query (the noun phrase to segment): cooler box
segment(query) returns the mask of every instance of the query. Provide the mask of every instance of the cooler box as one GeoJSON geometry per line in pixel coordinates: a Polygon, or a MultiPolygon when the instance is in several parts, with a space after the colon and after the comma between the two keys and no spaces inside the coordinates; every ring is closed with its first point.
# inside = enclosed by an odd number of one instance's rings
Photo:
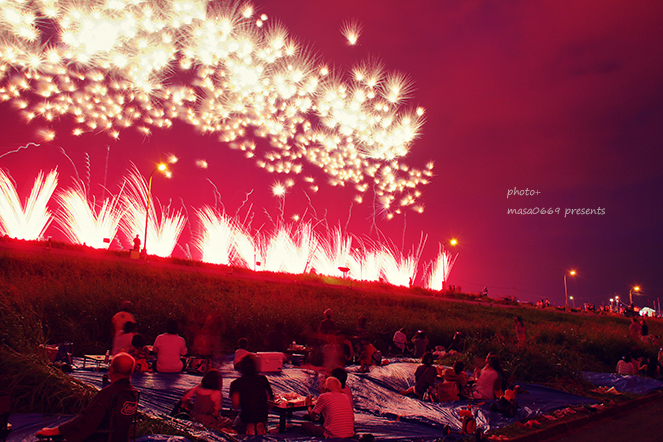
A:
{"type": "Polygon", "coordinates": [[[257,360],[257,371],[262,373],[271,372],[281,372],[283,363],[283,353],[277,352],[256,352],[257,360]]]}

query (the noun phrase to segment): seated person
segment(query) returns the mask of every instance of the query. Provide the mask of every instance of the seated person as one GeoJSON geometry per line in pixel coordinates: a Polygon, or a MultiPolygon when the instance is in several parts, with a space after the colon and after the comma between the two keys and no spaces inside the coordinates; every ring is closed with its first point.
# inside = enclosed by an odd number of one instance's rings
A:
{"type": "Polygon", "coordinates": [[[325,380],[324,389],[326,391],[319,396],[315,407],[313,407],[311,397],[307,397],[307,403],[309,415],[315,419],[319,416],[323,416],[324,420],[322,427],[311,422],[304,422],[303,427],[307,434],[318,437],[333,438],[349,438],[354,436],[354,416],[351,404],[347,396],[341,392],[341,383],[337,378],[330,376],[325,380]]]}
{"type": "Polygon", "coordinates": [[[444,358],[447,354],[444,347],[440,345],[438,345],[435,347],[435,351],[433,353],[434,358],[439,359],[444,358]]]}
{"type": "Polygon", "coordinates": [[[331,370],[330,376],[337,378],[341,383],[341,392],[345,394],[349,397],[350,404],[353,408],[353,398],[352,393],[350,389],[346,384],[347,378],[347,372],[342,367],[338,367],[331,370]]]}
{"type": "Polygon", "coordinates": [[[489,354],[486,359],[486,364],[481,371],[473,387],[473,397],[476,399],[492,400],[502,396],[501,385],[501,380],[506,379],[501,367],[499,356],[491,354],[489,354]]]}
{"type": "Polygon", "coordinates": [[[142,334],[137,334],[132,337],[131,345],[127,352],[135,359],[135,367],[134,372],[139,373],[147,372],[150,368],[148,363],[148,359],[151,359],[148,348],[145,344],[145,340],[142,334]]]}
{"type": "Polygon", "coordinates": [[[244,357],[251,353],[247,350],[249,344],[247,338],[240,338],[238,341],[238,349],[236,350],[234,355],[233,366],[235,370],[238,370],[238,364],[244,357]]]}
{"type": "Polygon", "coordinates": [[[464,370],[464,363],[461,361],[455,361],[453,368],[448,368],[440,372],[443,381],[438,384],[437,395],[437,400],[440,402],[455,401],[460,399],[461,393],[468,382],[468,377],[464,370]]]}
{"type": "Polygon", "coordinates": [[[232,421],[229,419],[220,415],[222,407],[222,380],[221,373],[215,369],[210,369],[203,377],[200,384],[188,391],[182,398],[182,403],[185,408],[191,410],[190,414],[192,419],[202,424],[207,427],[221,430],[232,426],[232,421]],[[191,401],[193,398],[193,407],[191,407],[191,401]]]}
{"type": "Polygon", "coordinates": [[[636,375],[636,370],[632,362],[631,355],[627,354],[619,361],[618,361],[616,369],[617,374],[624,375],[636,375]]]}
{"type": "Polygon", "coordinates": [[[112,348],[111,355],[113,356],[123,351],[127,353],[131,346],[131,342],[135,333],[136,326],[135,322],[128,321],[125,322],[121,331],[115,335],[112,348]]]}
{"type": "Polygon", "coordinates": [[[424,394],[430,386],[434,385],[437,377],[437,369],[433,365],[433,358],[432,353],[428,352],[422,356],[422,364],[415,370],[415,385],[407,389],[400,392],[400,394],[405,395],[414,394],[418,399],[422,399],[424,394]]]}
{"type": "Polygon", "coordinates": [[[249,435],[263,435],[267,433],[268,411],[268,401],[273,399],[273,393],[269,382],[265,376],[257,373],[257,365],[256,356],[248,354],[238,362],[237,370],[241,373],[241,377],[233,381],[230,386],[230,394],[234,410],[240,410],[239,419],[236,423],[239,431],[244,432],[249,435]]]}
{"type": "Polygon", "coordinates": [[[373,345],[369,343],[367,339],[362,339],[359,345],[359,361],[360,365],[359,372],[368,372],[371,365],[379,365],[377,351],[373,345]]]}
{"type": "Polygon", "coordinates": [[[443,371],[442,376],[445,381],[456,382],[459,392],[467,385],[469,379],[467,374],[464,370],[465,366],[462,361],[456,361],[452,368],[448,368],[443,371]]]}
{"type": "Polygon", "coordinates": [[[173,373],[182,372],[184,365],[180,357],[187,355],[187,349],[186,344],[183,338],[177,334],[178,330],[178,323],[172,318],[167,321],[166,333],[158,335],[153,346],[153,351],[156,356],[156,371],[163,373],[173,373]]]}
{"type": "MultiPolygon", "coordinates": [[[[112,360],[108,373],[111,383],[98,393],[80,415],[54,428],[44,428],[36,433],[37,436],[51,437],[60,435],[68,442],[75,442],[90,441],[98,439],[104,441],[108,439],[107,433],[97,438],[89,438],[95,431],[109,428],[110,422],[109,410],[111,406],[112,399],[116,394],[136,398],[136,402],[132,402],[132,406],[128,407],[129,402],[125,403],[124,410],[133,415],[137,408],[137,392],[130,383],[130,378],[134,370],[134,358],[127,353],[120,352],[112,360]]],[[[130,425],[128,424],[116,429],[127,440],[130,425]]]]}
{"type": "Polygon", "coordinates": [[[274,330],[270,331],[267,335],[265,341],[265,347],[268,352],[279,352],[283,353],[287,350],[288,340],[287,335],[283,331],[285,325],[283,322],[279,322],[274,326],[274,330]]]}

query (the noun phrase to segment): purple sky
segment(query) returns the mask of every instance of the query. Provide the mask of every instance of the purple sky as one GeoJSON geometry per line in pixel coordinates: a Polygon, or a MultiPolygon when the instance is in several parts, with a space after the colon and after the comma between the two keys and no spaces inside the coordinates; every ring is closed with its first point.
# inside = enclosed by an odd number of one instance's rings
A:
{"type": "MultiPolygon", "coordinates": [[[[529,302],[548,297],[553,303],[564,303],[563,274],[574,268],[579,274],[568,279],[569,294],[578,302],[606,302],[614,292],[625,298],[631,285],[641,285],[644,294],[636,297],[636,304],[647,305],[660,297],[663,284],[662,232],[663,160],[660,148],[663,134],[663,3],[656,0],[629,3],[614,1],[545,2],[541,1],[391,1],[375,0],[322,2],[306,0],[264,0],[253,3],[272,20],[280,20],[292,35],[342,73],[370,55],[379,57],[390,71],[406,72],[416,85],[408,104],[426,108],[426,125],[405,162],[419,168],[434,159],[436,177],[423,189],[426,211],[378,221],[378,226],[397,246],[409,250],[424,232],[428,237],[422,262],[432,259],[440,243],[458,237],[458,257],[449,282],[476,293],[487,285],[491,295],[514,295],[529,302]],[[358,46],[349,47],[340,32],[341,23],[353,18],[364,26],[358,46]],[[560,208],[560,215],[508,215],[508,208],[560,208]],[[564,215],[565,209],[604,209],[605,215],[564,215]],[[538,195],[506,197],[512,189],[534,189],[538,195]]],[[[264,211],[278,217],[278,199],[270,195],[269,185],[286,177],[266,173],[212,137],[196,135],[193,130],[178,124],[170,131],[155,131],[148,140],[131,128],[121,133],[119,142],[102,135],[87,135],[77,138],[59,134],[55,140],[0,159],[0,166],[10,171],[25,194],[38,171],[58,165],[62,179],[75,174],[73,168],[56,147],[63,146],[83,177],[89,153],[92,183],[103,184],[107,153],[109,157],[107,187],[115,189],[132,160],[144,174],[168,151],[181,157],[172,180],[155,180],[154,194],[163,202],[185,203],[193,220],[192,208],[215,204],[214,190],[208,179],[218,187],[227,212],[234,213],[251,190],[255,228],[267,221],[264,211]],[[193,161],[204,157],[211,166],[204,172],[194,166],[193,161]]],[[[356,235],[368,234],[372,210],[369,203],[352,205],[353,191],[321,185],[310,201],[320,217],[325,213],[330,225],[339,225],[356,235]]],[[[34,140],[39,124],[22,122],[9,104],[2,104],[0,154],[34,140]]],[[[286,218],[307,209],[308,201],[298,185],[286,196],[286,218]]],[[[188,229],[180,243],[188,242],[188,229]]]]}

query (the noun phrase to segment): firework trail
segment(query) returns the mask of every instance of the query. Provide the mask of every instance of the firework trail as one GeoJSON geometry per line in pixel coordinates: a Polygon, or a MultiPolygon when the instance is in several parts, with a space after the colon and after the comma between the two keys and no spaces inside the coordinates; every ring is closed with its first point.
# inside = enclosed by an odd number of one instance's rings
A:
{"type": "Polygon", "coordinates": [[[47,205],[57,185],[58,179],[57,169],[53,170],[44,178],[44,174],[40,171],[35,181],[31,192],[24,206],[21,202],[16,189],[2,169],[0,169],[0,234],[23,240],[35,240],[41,237],[53,219],[47,205]]]}
{"type": "MultiPolygon", "coordinates": [[[[166,0],[87,2],[43,0],[39,1],[0,2],[0,100],[13,102],[27,121],[47,124],[64,117],[75,123],[74,136],[102,131],[117,141],[122,130],[133,128],[144,134],[169,128],[179,120],[244,152],[246,157],[268,172],[298,174],[306,167],[317,168],[328,175],[330,185],[353,185],[359,202],[368,187],[374,186],[377,202],[389,218],[407,209],[424,210],[418,203],[421,188],[432,178],[432,162],[419,170],[402,162],[419,136],[424,120],[423,108],[407,108],[404,104],[413,89],[407,74],[389,72],[373,58],[359,63],[345,75],[332,71],[295,40],[282,25],[264,15],[256,17],[249,3],[166,0]],[[270,147],[259,154],[248,134],[265,139],[270,147]]],[[[347,22],[343,32],[349,43],[356,43],[361,27],[355,22],[347,22]]],[[[43,129],[43,139],[52,140],[57,134],[51,129],[43,129]]]]}
{"type": "Polygon", "coordinates": [[[87,185],[85,189],[85,193],[86,197],[89,197],[89,192],[91,184],[91,167],[89,153],[85,151],[85,159],[86,171],[87,185]]]}
{"type": "MultiPolygon", "coordinates": [[[[251,190],[251,191],[245,194],[245,198],[241,204],[236,211],[235,215],[235,219],[239,217],[239,213],[244,206],[248,201],[250,196],[254,191],[254,189],[251,190]]],[[[247,214],[248,216],[248,211],[247,214]]]]}
{"type": "Polygon", "coordinates": [[[221,204],[222,208],[225,213],[225,208],[223,205],[220,192],[219,193],[218,188],[215,184],[211,179],[207,178],[208,182],[213,186],[214,190],[214,209],[217,210],[218,208],[218,204],[221,204]]]}
{"type": "Polygon", "coordinates": [[[1,155],[0,154],[0,158],[2,158],[10,154],[19,152],[20,150],[25,149],[26,149],[31,146],[40,147],[40,144],[32,143],[34,142],[29,142],[29,143],[23,146],[21,146],[14,150],[10,151],[7,152],[1,155]]]}
{"type": "Polygon", "coordinates": [[[107,176],[109,160],[110,152],[110,145],[107,145],[107,152],[105,166],[104,174],[104,178],[103,187],[106,188],[107,182],[107,176]]]}

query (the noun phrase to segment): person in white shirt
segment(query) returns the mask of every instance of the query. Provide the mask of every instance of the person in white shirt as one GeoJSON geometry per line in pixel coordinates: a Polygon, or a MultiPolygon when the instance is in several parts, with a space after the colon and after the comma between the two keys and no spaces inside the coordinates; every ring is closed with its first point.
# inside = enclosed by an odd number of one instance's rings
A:
{"type": "Polygon", "coordinates": [[[153,351],[157,357],[156,366],[157,372],[168,373],[174,373],[183,371],[183,363],[181,358],[187,354],[187,349],[185,341],[182,337],[177,334],[178,330],[178,323],[172,318],[168,320],[166,333],[157,336],[153,346],[153,351]]]}

